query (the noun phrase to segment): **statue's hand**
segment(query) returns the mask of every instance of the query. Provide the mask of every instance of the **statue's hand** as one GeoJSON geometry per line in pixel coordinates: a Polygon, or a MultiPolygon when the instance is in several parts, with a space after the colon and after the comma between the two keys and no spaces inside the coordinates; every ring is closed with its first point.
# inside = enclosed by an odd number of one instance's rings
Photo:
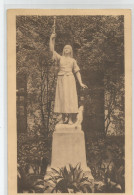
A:
{"type": "Polygon", "coordinates": [[[52,39],[56,38],[56,34],[54,33],[52,33],[51,37],[52,39]]]}
{"type": "Polygon", "coordinates": [[[88,88],[85,84],[81,83],[81,87],[85,89],[86,88],[88,88]]]}

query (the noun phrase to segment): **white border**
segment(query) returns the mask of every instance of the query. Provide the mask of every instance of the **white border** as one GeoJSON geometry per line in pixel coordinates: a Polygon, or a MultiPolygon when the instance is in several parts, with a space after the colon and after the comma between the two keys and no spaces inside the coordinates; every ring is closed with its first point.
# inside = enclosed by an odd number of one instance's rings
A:
{"type": "Polygon", "coordinates": [[[130,4],[134,4],[133,0],[107,0],[109,1],[105,0],[81,0],[83,1],[79,0],[56,0],[58,1],[52,0],[47,1],[49,0],[5,0],[5,4],[26,4],[24,5],[31,4],[29,5],[34,4],[46,4],[44,5],[51,4],[55,4],[56,1],[56,4],[63,4],[66,6],[64,7],[65,9],[67,4],[73,5],[72,4],[78,5],[79,4],[83,5],[81,4],[87,4],[85,5],[91,4],[89,5],[95,4],[97,8],[98,5],[106,5],[106,6],[110,4],[118,4],[122,5],[122,4],[126,5],[130,4]]]}
{"type": "MultiPolygon", "coordinates": [[[[7,164],[7,161],[5,153],[6,153],[5,144],[6,140],[7,140],[5,136],[6,136],[6,134],[5,132],[7,128],[6,129],[7,120],[5,120],[5,111],[6,113],[5,104],[4,98],[7,98],[7,96],[5,92],[5,76],[6,74],[4,64],[4,29],[4,8],[3,4],[4,4],[3,0],[1,0],[0,3],[0,160],[0,193],[1,195],[5,194],[4,191],[5,193],[4,187],[5,189],[5,184],[7,184],[7,168],[5,165],[6,162],[7,164]]],[[[7,188],[7,185],[6,186],[7,188]]]]}
{"type": "MultiPolygon", "coordinates": [[[[131,9],[132,11],[132,23],[133,24],[134,20],[134,0],[80,0],[46,0],[48,1],[42,0],[0,0],[0,195],[5,195],[8,193],[7,178],[7,65],[6,54],[7,46],[6,48],[7,43],[6,32],[6,10],[9,9],[16,9],[20,8],[31,9],[62,9],[66,8],[71,9],[121,9],[131,9]]],[[[134,34],[134,25],[132,25],[132,36],[134,34]]],[[[133,68],[134,66],[134,57],[132,54],[133,58],[132,62],[133,68]]],[[[133,43],[132,48],[132,52],[133,54],[134,49],[134,45],[133,43]]],[[[132,67],[132,75],[134,75],[134,70],[132,67]]],[[[132,42],[134,43],[134,36],[132,37],[132,42]]],[[[132,120],[133,122],[132,126],[134,126],[134,120],[132,120]]],[[[133,142],[134,140],[134,132],[133,134],[133,142]]],[[[134,86],[133,88],[133,95],[134,93],[134,86]]],[[[133,110],[134,110],[134,106],[132,105],[133,106],[133,110]]],[[[134,151],[133,149],[133,153],[134,155],[134,151]]],[[[133,167],[134,169],[134,164],[133,167]]],[[[134,172],[133,175],[134,177],[134,172]]]]}

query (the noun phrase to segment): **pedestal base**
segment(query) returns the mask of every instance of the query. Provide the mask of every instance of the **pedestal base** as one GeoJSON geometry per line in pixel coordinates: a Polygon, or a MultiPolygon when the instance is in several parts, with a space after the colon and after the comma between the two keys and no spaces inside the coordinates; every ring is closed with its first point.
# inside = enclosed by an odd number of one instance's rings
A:
{"type": "Polygon", "coordinates": [[[86,162],[85,142],[84,136],[84,132],[79,129],[81,128],[77,128],[73,125],[65,125],[61,124],[63,125],[58,125],[56,126],[56,130],[53,134],[52,151],[52,156],[51,167],[59,168],[62,167],[66,166],[69,164],[73,165],[71,166],[75,166],[79,163],[80,163],[82,168],[86,170],[87,165],[86,162]]]}
{"type": "Polygon", "coordinates": [[[81,129],[81,126],[71,125],[66,124],[62,124],[60,125],[56,125],[55,132],[53,133],[52,150],[52,158],[51,165],[52,166],[48,167],[47,172],[45,179],[47,180],[52,170],[50,169],[53,168],[57,170],[58,170],[61,168],[66,166],[68,170],[69,166],[69,164],[74,167],[79,164],[80,164],[81,168],[83,171],[86,177],[91,181],[92,185],[92,190],[93,192],[94,180],[94,179],[91,173],[91,171],[89,167],[87,167],[86,159],[85,142],[84,133],[81,129]]]}

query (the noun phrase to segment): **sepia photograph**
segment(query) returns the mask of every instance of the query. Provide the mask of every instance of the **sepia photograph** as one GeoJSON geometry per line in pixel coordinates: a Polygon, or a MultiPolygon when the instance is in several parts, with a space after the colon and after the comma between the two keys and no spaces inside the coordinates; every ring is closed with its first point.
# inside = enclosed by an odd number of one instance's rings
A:
{"type": "MultiPolygon", "coordinates": [[[[105,11],[99,12],[79,10],[72,11],[62,10],[45,10],[38,14],[38,11],[29,13],[24,10],[14,14],[14,23],[8,15],[8,38],[9,58],[8,86],[14,86],[9,88],[8,98],[13,100],[9,102],[10,110],[13,108],[14,112],[9,111],[9,141],[14,149],[14,153],[9,151],[9,162],[12,167],[9,173],[9,180],[14,180],[15,193],[106,193],[126,193],[126,184],[129,180],[131,186],[131,175],[125,177],[131,172],[128,167],[129,164],[131,170],[131,102],[126,102],[129,90],[131,96],[131,86],[126,85],[126,78],[131,79],[131,58],[126,70],[126,60],[131,54],[130,46],[127,46],[126,40],[130,34],[125,34],[125,29],[130,30],[130,24],[126,22],[125,17],[128,16],[130,23],[130,16],[131,12],[127,10],[118,13],[118,11],[109,14],[105,11]],[[130,119],[129,124],[129,128],[126,127],[126,117],[130,119]],[[126,116],[126,106],[129,110],[129,115],[126,116]],[[129,144],[129,150],[126,151],[127,144],[129,144]],[[11,173],[15,169],[14,176],[11,173]],[[15,164],[12,161],[14,156],[15,164]],[[12,123],[14,123],[14,129],[12,123]]],[[[9,10],[10,16],[17,11],[9,10]]],[[[127,194],[131,194],[131,188],[129,190],[127,194]]],[[[127,85],[132,83],[129,79],[127,85]]]]}

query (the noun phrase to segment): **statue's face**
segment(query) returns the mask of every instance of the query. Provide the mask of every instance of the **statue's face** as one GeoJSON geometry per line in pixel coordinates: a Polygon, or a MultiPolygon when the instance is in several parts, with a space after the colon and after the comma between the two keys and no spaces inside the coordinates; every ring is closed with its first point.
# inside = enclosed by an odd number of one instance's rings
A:
{"type": "Polygon", "coordinates": [[[71,49],[70,46],[66,45],[64,49],[64,53],[67,54],[71,53],[71,49]]]}

